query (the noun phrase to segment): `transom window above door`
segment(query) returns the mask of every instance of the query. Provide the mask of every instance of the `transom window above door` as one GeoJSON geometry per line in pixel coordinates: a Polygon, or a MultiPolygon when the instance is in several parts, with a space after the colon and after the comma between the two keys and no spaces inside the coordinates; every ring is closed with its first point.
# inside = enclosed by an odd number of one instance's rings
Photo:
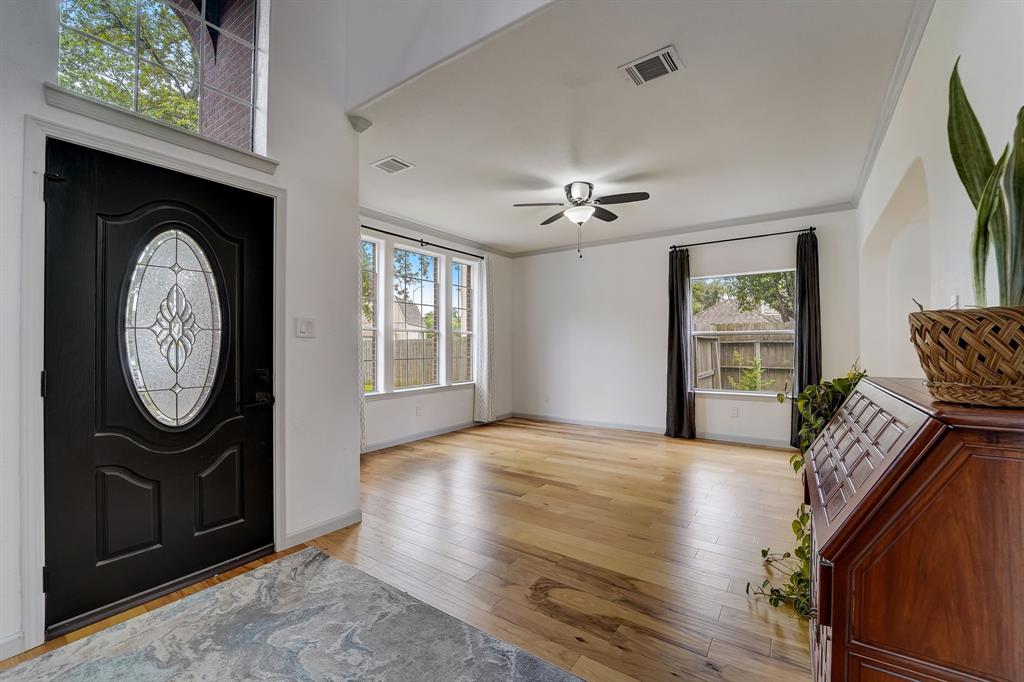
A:
{"type": "Polygon", "coordinates": [[[255,92],[257,0],[61,0],[58,84],[82,94],[170,124],[241,149],[252,150],[255,92]]]}

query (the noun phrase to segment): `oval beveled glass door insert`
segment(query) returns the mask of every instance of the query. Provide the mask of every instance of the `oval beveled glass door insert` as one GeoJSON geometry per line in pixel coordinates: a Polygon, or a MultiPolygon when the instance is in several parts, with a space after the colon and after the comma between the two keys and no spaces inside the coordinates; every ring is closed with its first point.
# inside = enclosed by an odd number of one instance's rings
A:
{"type": "Polygon", "coordinates": [[[158,234],[144,248],[132,272],[125,302],[124,333],[125,362],[132,384],[141,404],[154,419],[165,426],[182,427],[196,419],[211,396],[219,365],[222,330],[222,305],[209,259],[198,243],[182,230],[172,229],[158,234]]]}

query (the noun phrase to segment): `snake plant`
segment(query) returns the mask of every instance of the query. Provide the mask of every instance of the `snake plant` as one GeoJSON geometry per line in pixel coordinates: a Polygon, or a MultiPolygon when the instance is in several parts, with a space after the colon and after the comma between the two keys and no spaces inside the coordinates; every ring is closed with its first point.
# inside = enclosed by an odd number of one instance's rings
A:
{"type": "Polygon", "coordinates": [[[986,285],[986,269],[990,250],[994,250],[999,288],[999,304],[1005,306],[1024,306],[1024,106],[1019,110],[1013,137],[998,160],[994,160],[986,138],[967,97],[958,73],[959,58],[951,75],[949,86],[949,110],[947,126],[951,155],[958,174],[977,212],[971,246],[972,274],[976,305],[987,306],[986,285]]]}

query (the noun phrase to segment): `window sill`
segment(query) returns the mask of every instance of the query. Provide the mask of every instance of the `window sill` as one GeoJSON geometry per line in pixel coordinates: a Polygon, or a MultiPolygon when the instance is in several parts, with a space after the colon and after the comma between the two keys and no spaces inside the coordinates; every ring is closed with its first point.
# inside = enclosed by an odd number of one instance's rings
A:
{"type": "Polygon", "coordinates": [[[46,103],[51,106],[65,110],[125,129],[212,156],[268,174],[273,175],[279,163],[274,159],[228,145],[80,94],[47,81],[43,86],[46,103]]]}
{"type": "Polygon", "coordinates": [[[456,384],[420,387],[399,389],[389,392],[383,392],[367,394],[363,395],[366,402],[372,402],[415,395],[423,395],[437,393],[442,393],[476,387],[474,382],[464,382],[456,384]]]}
{"type": "Polygon", "coordinates": [[[700,396],[715,397],[726,399],[736,399],[734,398],[757,400],[768,400],[777,401],[777,393],[767,393],[747,391],[724,390],[692,389],[693,393],[700,396]]]}

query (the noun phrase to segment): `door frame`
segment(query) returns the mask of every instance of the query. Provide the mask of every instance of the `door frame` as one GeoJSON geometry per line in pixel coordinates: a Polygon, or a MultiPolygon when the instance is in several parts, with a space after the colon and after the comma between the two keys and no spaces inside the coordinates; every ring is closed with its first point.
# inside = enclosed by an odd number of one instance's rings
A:
{"type": "Polygon", "coordinates": [[[45,209],[43,194],[47,138],[57,139],[272,197],[274,201],[274,307],[273,316],[274,370],[273,385],[276,399],[273,418],[274,438],[273,473],[274,543],[277,550],[285,549],[285,442],[284,437],[285,391],[285,243],[286,189],[199,163],[149,149],[139,144],[26,114],[22,208],[21,250],[20,379],[19,385],[20,425],[20,510],[21,514],[20,575],[22,649],[27,650],[45,642],[45,598],[42,581],[42,568],[45,562],[44,408],[39,388],[44,359],[45,209]]]}

